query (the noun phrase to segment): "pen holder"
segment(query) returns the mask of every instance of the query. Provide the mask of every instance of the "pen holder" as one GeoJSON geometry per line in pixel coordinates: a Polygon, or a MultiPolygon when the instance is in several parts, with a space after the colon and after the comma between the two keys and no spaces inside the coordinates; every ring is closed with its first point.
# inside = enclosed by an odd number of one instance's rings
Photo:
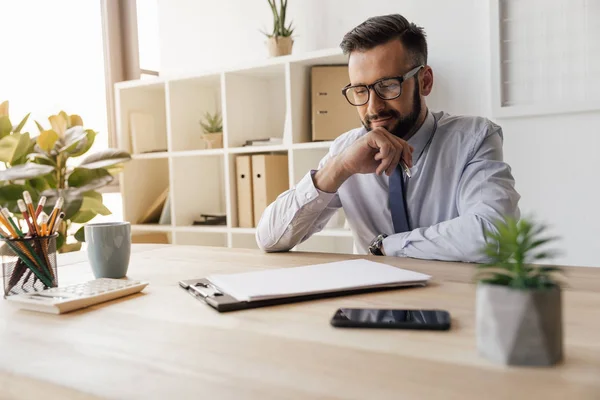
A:
{"type": "Polygon", "coordinates": [[[58,282],[56,255],[56,241],[58,233],[50,236],[40,237],[9,239],[0,239],[0,253],[2,257],[2,269],[3,275],[4,297],[17,294],[34,292],[57,286],[58,282]]]}

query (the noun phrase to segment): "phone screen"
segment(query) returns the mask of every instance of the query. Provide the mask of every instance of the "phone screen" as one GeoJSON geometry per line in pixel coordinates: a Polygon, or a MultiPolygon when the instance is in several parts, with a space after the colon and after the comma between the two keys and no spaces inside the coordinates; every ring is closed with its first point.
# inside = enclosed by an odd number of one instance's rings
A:
{"type": "Polygon", "coordinates": [[[433,329],[442,330],[449,329],[450,325],[450,316],[448,312],[443,310],[393,309],[370,309],[348,308],[339,308],[331,320],[332,325],[343,327],[362,327],[385,328],[414,329],[433,329]]]}

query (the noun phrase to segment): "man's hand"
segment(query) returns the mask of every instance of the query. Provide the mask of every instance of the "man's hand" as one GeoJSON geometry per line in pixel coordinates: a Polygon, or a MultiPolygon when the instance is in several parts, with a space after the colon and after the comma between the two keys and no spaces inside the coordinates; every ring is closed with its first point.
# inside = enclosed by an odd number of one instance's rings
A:
{"type": "Polygon", "coordinates": [[[337,156],[328,161],[326,165],[314,175],[314,184],[320,190],[331,193],[336,192],[346,179],[355,174],[363,174],[376,173],[380,175],[385,172],[389,177],[402,159],[408,167],[412,167],[412,153],[414,148],[405,141],[388,132],[385,128],[377,127],[359,139],[337,156]]]}

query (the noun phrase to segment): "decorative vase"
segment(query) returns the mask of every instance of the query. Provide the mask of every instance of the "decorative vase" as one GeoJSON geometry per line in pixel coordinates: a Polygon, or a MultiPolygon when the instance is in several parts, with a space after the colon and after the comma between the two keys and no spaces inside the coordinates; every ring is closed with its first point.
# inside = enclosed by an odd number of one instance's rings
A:
{"type": "Polygon", "coordinates": [[[223,136],[222,132],[217,132],[219,133],[204,133],[202,134],[202,138],[205,143],[207,149],[216,149],[223,148],[223,136]]]}
{"type": "Polygon", "coordinates": [[[490,360],[507,365],[536,366],[548,366],[558,363],[563,357],[562,318],[561,289],[557,287],[549,289],[531,289],[521,290],[499,285],[493,285],[480,283],[477,288],[476,311],[476,321],[477,347],[480,354],[490,360]]]}
{"type": "Polygon", "coordinates": [[[267,45],[269,52],[269,56],[272,57],[282,56],[291,54],[293,45],[293,39],[290,37],[275,36],[273,37],[269,37],[267,41],[267,45]]]}

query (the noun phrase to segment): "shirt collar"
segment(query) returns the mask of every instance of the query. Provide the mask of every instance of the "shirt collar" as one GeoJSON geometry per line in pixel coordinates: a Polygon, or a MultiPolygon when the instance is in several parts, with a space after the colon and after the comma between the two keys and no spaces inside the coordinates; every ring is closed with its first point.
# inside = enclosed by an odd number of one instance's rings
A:
{"type": "Polygon", "coordinates": [[[427,114],[425,119],[422,125],[417,131],[407,142],[414,148],[413,155],[413,165],[417,165],[416,164],[419,158],[424,149],[434,132],[435,119],[432,113],[427,109],[427,114]]]}

